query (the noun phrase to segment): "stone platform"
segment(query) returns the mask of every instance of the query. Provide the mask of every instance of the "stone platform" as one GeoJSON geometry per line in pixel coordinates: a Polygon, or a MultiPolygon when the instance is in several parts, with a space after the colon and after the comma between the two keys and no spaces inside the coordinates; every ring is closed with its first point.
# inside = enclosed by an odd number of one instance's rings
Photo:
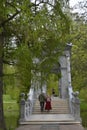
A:
{"type": "Polygon", "coordinates": [[[17,128],[15,129],[18,130],[84,130],[84,129],[80,124],[72,125],[54,125],[48,124],[50,125],[21,125],[17,128]]]}
{"type": "Polygon", "coordinates": [[[39,125],[42,124],[40,125],[45,124],[78,124],[82,123],[79,121],[75,121],[74,117],[70,114],[38,114],[40,115],[36,114],[34,115],[30,115],[28,119],[24,121],[20,121],[20,124],[23,125],[30,125],[28,124],[32,125],[30,124],[35,125],[39,125]]]}
{"type": "Polygon", "coordinates": [[[27,121],[21,122],[21,123],[18,128],[14,129],[17,130],[84,130],[83,125],[82,127],[81,122],[77,121],[75,121],[72,115],[68,114],[53,114],[47,115],[44,114],[40,115],[34,115],[30,116],[30,117],[27,121]]]}

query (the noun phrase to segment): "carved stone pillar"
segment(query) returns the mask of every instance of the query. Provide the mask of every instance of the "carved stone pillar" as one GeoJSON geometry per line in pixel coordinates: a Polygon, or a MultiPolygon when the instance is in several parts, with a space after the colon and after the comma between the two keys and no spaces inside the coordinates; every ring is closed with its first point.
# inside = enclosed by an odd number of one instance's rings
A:
{"type": "Polygon", "coordinates": [[[72,99],[73,105],[73,114],[75,118],[75,120],[80,121],[81,121],[80,114],[80,101],[79,96],[78,98],[79,92],[77,91],[73,93],[73,101],[72,99]]]}
{"type": "Polygon", "coordinates": [[[71,77],[70,64],[71,48],[71,45],[69,44],[67,44],[67,45],[64,52],[63,53],[61,57],[60,55],[59,64],[60,62],[61,74],[61,78],[59,82],[60,83],[59,87],[60,85],[60,92],[61,98],[65,99],[68,98],[69,94],[68,96],[68,87],[71,86],[71,77]]]}
{"type": "Polygon", "coordinates": [[[24,121],[25,119],[25,94],[23,93],[21,93],[21,97],[20,106],[20,121],[24,121]]]}

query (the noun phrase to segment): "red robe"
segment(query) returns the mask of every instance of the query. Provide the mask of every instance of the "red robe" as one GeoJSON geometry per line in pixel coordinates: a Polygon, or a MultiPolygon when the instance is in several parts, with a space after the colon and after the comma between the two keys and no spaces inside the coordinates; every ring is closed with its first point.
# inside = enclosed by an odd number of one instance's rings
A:
{"type": "Polygon", "coordinates": [[[46,98],[45,106],[45,110],[51,110],[52,109],[51,102],[51,98],[49,97],[46,98]]]}

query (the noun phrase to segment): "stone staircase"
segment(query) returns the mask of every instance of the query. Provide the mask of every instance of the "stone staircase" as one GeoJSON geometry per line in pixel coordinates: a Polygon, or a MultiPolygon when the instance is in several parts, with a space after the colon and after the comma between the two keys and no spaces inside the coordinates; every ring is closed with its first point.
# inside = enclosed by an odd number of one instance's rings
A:
{"type": "Polygon", "coordinates": [[[40,110],[40,105],[38,99],[36,101],[34,107],[32,115],[33,114],[69,114],[69,105],[67,100],[58,98],[59,97],[53,97],[51,99],[53,100],[51,101],[52,107],[52,111],[51,109],[48,113],[45,109],[42,113],[40,110]]]}
{"type": "Polygon", "coordinates": [[[52,110],[49,111],[49,112],[45,110],[42,112],[40,110],[40,105],[38,99],[36,99],[36,101],[34,105],[34,108],[32,113],[29,117],[29,118],[24,121],[21,121],[20,124],[25,125],[25,124],[28,125],[42,125],[46,124],[44,125],[48,124],[46,125],[52,124],[54,125],[59,124],[66,125],[71,124],[69,125],[74,124],[79,124],[82,122],[76,121],[75,122],[75,118],[70,114],[68,100],[57,98],[59,97],[52,97],[52,103],[51,101],[52,105],[52,110]]]}

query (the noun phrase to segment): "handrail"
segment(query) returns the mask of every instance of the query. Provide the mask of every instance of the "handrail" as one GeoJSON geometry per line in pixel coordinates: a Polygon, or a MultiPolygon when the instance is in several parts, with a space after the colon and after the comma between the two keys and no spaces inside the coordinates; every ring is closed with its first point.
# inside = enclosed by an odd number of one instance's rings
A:
{"type": "Polygon", "coordinates": [[[73,113],[72,106],[73,108],[72,103],[72,97],[73,99],[72,95],[73,91],[71,86],[68,87],[69,99],[69,103],[70,111],[71,115],[73,113]]]}
{"type": "Polygon", "coordinates": [[[75,120],[77,120],[81,122],[80,113],[80,101],[78,97],[79,93],[78,91],[74,92],[73,93],[72,87],[68,87],[69,97],[69,103],[70,109],[70,113],[74,116],[75,120]]]}
{"type": "Polygon", "coordinates": [[[21,101],[20,106],[21,104],[20,113],[20,122],[23,121],[25,121],[29,119],[29,117],[32,113],[35,99],[35,93],[34,88],[30,88],[30,90],[27,96],[28,96],[26,101],[25,99],[25,95],[23,92],[21,95],[21,101]]]}
{"type": "Polygon", "coordinates": [[[29,117],[30,114],[31,116],[33,109],[35,98],[35,93],[34,88],[30,88],[30,90],[27,96],[28,96],[26,103],[26,113],[29,113],[27,114],[29,115],[26,114],[26,118],[29,117]]]}

